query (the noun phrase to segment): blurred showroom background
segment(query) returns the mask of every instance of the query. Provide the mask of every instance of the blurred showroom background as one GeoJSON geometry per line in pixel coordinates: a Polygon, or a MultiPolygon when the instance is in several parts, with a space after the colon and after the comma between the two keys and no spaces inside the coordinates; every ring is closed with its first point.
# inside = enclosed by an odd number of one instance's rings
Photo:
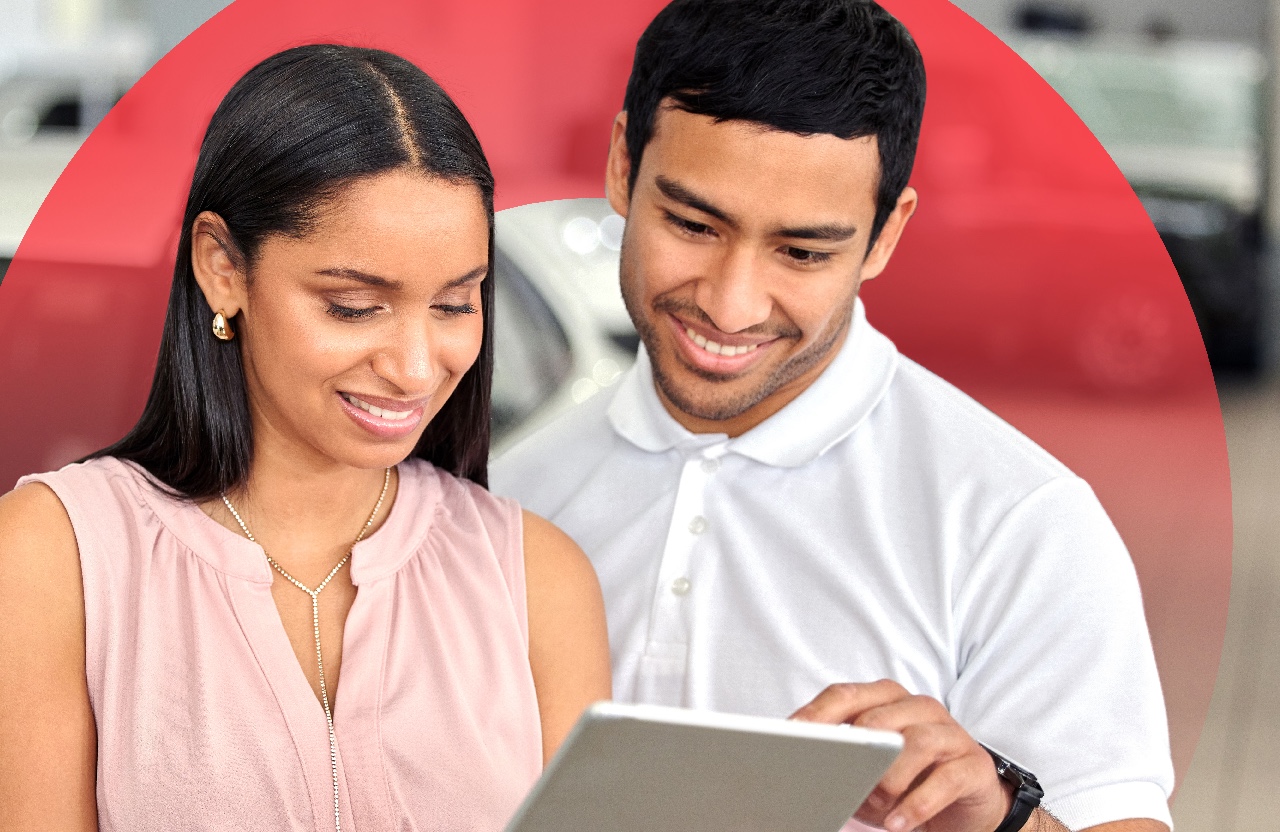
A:
{"type": "MultiPolygon", "coordinates": [[[[1280,791],[1273,786],[1280,767],[1280,314],[1280,246],[1280,144],[1273,139],[1280,87],[1272,81],[1280,50],[1280,0],[1150,0],[1049,2],[958,0],[957,5],[1004,39],[1056,88],[1096,134],[1142,200],[1171,255],[1199,323],[1221,398],[1232,471],[1235,535],[1231,601],[1222,661],[1205,729],[1173,805],[1177,828],[1191,832],[1247,832],[1280,828],[1280,791]]],[[[218,0],[0,0],[0,278],[43,198],[86,135],[126,89],[172,46],[227,4],[218,0]]],[[[612,279],[623,223],[599,200],[515,208],[500,215],[498,268],[501,272],[500,358],[494,398],[498,449],[545,419],[615,382],[636,345],[612,279]]],[[[1071,368],[1083,385],[1110,391],[1152,388],[1162,383],[1160,327],[1141,311],[1125,323],[1123,357],[1076,361],[1071,368]]],[[[0,487],[28,470],[61,464],[99,446],[93,440],[72,438],[45,450],[23,447],[0,425],[0,487]]],[[[592,121],[564,136],[564,175],[599,181],[602,158],[597,124],[592,121]]],[[[621,90],[630,55],[604,54],[601,89],[621,90]]],[[[97,311],[82,297],[83,316],[67,318],[67,326],[83,326],[97,311]]],[[[501,183],[506,156],[490,149],[501,183]]]]}

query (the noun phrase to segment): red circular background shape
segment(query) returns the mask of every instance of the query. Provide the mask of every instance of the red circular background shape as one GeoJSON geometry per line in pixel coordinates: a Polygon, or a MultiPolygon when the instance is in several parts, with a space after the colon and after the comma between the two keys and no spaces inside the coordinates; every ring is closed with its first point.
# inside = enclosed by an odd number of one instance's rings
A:
{"type": "MultiPolygon", "coordinates": [[[[1185,774],[1208,708],[1225,628],[1231,553],[1230,487],[1222,422],[1213,382],[1190,307],[1161,241],[1125,180],[1087,129],[1050,88],[1004,44],[945,0],[882,0],[916,35],[929,73],[928,105],[915,177],[922,203],[888,272],[864,290],[870,317],[907,354],[952,381],[1032,437],[1092,484],[1128,545],[1138,569],[1168,706],[1176,768],[1185,774]]],[[[601,195],[609,124],[620,105],[635,39],[663,3],[653,0],[603,5],[594,0],[238,0],[171,51],[120,101],[76,155],[35,218],[0,289],[0,483],[57,466],[123,436],[141,411],[154,367],[181,213],[203,131],[220,98],[250,66],[280,49],[310,42],[335,42],[396,51],[423,67],[451,93],[474,125],[496,171],[499,209],[542,200],[601,195]]]]}

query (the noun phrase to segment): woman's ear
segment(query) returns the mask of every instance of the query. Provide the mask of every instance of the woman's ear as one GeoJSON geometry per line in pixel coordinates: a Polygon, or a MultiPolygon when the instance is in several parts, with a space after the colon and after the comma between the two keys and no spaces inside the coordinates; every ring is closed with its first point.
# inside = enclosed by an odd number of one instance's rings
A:
{"type": "Polygon", "coordinates": [[[233,242],[225,221],[216,213],[205,211],[198,215],[193,223],[191,241],[191,256],[194,276],[212,312],[222,312],[229,321],[246,306],[246,276],[243,258],[233,242]]]}

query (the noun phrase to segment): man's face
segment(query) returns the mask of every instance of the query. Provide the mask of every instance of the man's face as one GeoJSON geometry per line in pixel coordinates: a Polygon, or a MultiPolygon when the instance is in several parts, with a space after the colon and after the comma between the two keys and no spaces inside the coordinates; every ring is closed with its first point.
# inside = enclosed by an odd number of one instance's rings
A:
{"type": "Polygon", "coordinates": [[[845,140],[826,134],[804,137],[741,121],[720,122],[665,105],[658,110],[653,137],[644,152],[633,192],[627,194],[628,161],[622,134],[625,114],[615,124],[608,176],[609,201],[627,219],[620,266],[622,296],[650,357],[659,394],[674,417],[693,432],[723,432],[736,436],[763,421],[803,391],[828,365],[845,338],[859,285],[882,271],[915,204],[915,193],[908,188],[874,248],[868,253],[880,167],[876,138],[845,140]]]}

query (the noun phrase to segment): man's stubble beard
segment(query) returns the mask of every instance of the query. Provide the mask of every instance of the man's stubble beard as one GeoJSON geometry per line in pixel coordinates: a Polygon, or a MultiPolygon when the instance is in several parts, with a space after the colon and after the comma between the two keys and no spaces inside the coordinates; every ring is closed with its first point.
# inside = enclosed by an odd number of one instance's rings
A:
{"type": "MultiPolygon", "coordinates": [[[[857,288],[849,297],[842,310],[832,318],[833,325],[812,344],[776,367],[754,388],[727,399],[700,401],[684,392],[662,366],[661,344],[657,328],[646,313],[661,314],[665,311],[680,311],[709,323],[711,318],[694,305],[657,297],[651,310],[645,310],[628,261],[628,244],[624,233],[620,255],[619,269],[621,293],[626,309],[649,356],[655,384],[664,397],[677,409],[693,418],[710,421],[724,421],[738,417],[760,404],[822,362],[840,341],[850,325],[857,288]]],[[[668,352],[670,361],[679,361],[684,369],[703,380],[708,391],[739,378],[712,373],[684,364],[673,346],[668,352]]],[[[784,339],[798,340],[802,334],[793,326],[787,330],[773,333],[784,339]]]]}

